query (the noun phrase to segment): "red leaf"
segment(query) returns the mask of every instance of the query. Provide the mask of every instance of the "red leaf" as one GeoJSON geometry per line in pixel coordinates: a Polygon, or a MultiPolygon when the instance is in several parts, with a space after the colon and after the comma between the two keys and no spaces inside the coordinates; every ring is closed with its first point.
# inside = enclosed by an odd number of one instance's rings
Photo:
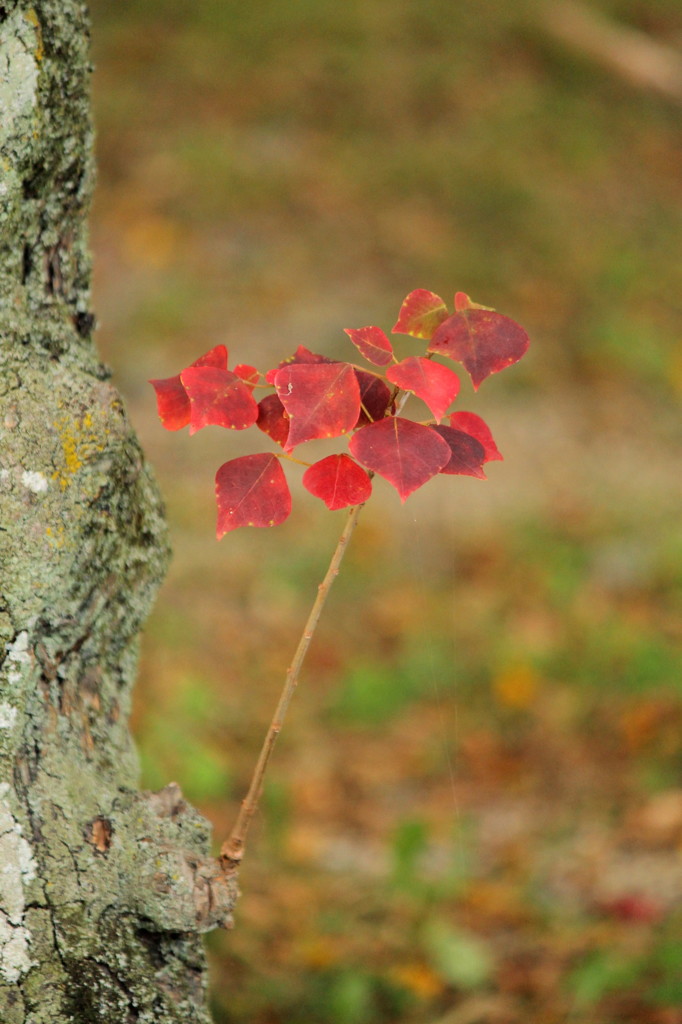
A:
{"type": "Polygon", "coordinates": [[[409,294],[404,300],[399,313],[398,319],[392,330],[393,333],[403,333],[419,338],[429,340],[439,326],[448,316],[447,307],[441,298],[434,293],[423,289],[417,289],[409,294]]]}
{"type": "MultiPolygon", "coordinates": [[[[180,430],[189,423],[191,412],[190,401],[181,381],[181,374],[169,378],[149,380],[156,392],[158,413],[163,426],[169,430],[180,430]]],[[[193,367],[206,366],[213,366],[223,369],[227,368],[228,353],[225,345],[218,345],[191,364],[193,367]]]]}
{"type": "Polygon", "coordinates": [[[290,427],[285,449],[289,452],[297,445],[307,440],[340,436],[352,430],[357,422],[360,410],[360,390],[354,370],[348,363],[336,362],[330,363],[288,365],[279,370],[274,381],[277,392],[290,418],[290,427]]]}
{"type": "Polygon", "coordinates": [[[249,388],[233,372],[213,367],[191,367],[181,373],[181,380],[191,402],[190,435],[211,424],[238,430],[245,429],[257,421],[258,408],[249,388]]]}
{"type": "Polygon", "coordinates": [[[258,418],[256,422],[257,427],[269,436],[278,444],[284,448],[289,432],[289,417],[277,394],[269,394],[258,403],[258,418]]]}
{"type": "Polygon", "coordinates": [[[360,389],[361,408],[356,427],[382,419],[392,405],[392,395],[391,390],[387,385],[384,380],[367,371],[355,369],[360,389]]]}
{"type": "Polygon", "coordinates": [[[443,425],[436,425],[432,429],[438,433],[448,444],[450,451],[450,458],[440,471],[444,474],[469,475],[482,479],[486,478],[482,466],[486,460],[485,455],[485,449],[482,443],[468,433],[443,425]]]}
{"type": "Polygon", "coordinates": [[[477,439],[484,447],[486,456],[485,461],[504,460],[498,449],[487,424],[477,414],[463,411],[452,413],[449,418],[450,426],[466,433],[477,439]]]}
{"type": "Polygon", "coordinates": [[[269,527],[278,525],[286,520],[291,510],[291,497],[284,473],[277,457],[268,453],[244,456],[227,462],[220,467],[216,475],[216,495],[218,507],[217,538],[221,539],[225,533],[242,526],[269,527]]]}
{"type": "Polygon", "coordinates": [[[605,914],[622,921],[647,924],[658,922],[664,917],[665,913],[663,906],[658,902],[643,894],[634,893],[619,896],[609,900],[602,901],[599,905],[599,909],[605,914]]]}
{"type": "Polygon", "coordinates": [[[448,444],[431,428],[400,417],[389,417],[362,428],[355,433],[349,443],[350,452],[364,465],[385,478],[397,489],[402,501],[440,471],[449,462],[451,452],[448,444]]]}
{"type": "Polygon", "coordinates": [[[294,364],[302,364],[333,363],[337,361],[311,351],[304,346],[300,345],[294,353],[278,364],[278,366],[268,371],[265,375],[266,382],[274,386],[275,378],[279,370],[286,366],[294,364]]]}
{"type": "Polygon", "coordinates": [[[393,349],[390,341],[385,332],[378,327],[368,326],[358,329],[345,329],[345,332],[364,357],[373,364],[379,366],[388,365],[393,359],[393,349]]]}
{"type": "Polygon", "coordinates": [[[164,428],[173,431],[183,429],[190,421],[190,401],[180,379],[180,373],[174,377],[165,379],[153,379],[148,382],[154,387],[156,394],[158,415],[164,428]]]}
{"type": "Polygon", "coordinates": [[[293,363],[317,364],[322,363],[329,364],[339,361],[321,354],[313,352],[303,345],[299,345],[293,355],[286,360],[286,364],[293,363]]]}
{"type": "Polygon", "coordinates": [[[210,350],[191,364],[193,367],[212,366],[222,369],[227,369],[228,363],[228,351],[225,345],[221,344],[210,350]]]}
{"type": "Polygon", "coordinates": [[[443,355],[463,364],[469,373],[475,390],[491,374],[496,373],[519,360],[527,350],[529,343],[528,335],[516,322],[507,317],[492,311],[473,308],[454,313],[438,327],[429,344],[428,351],[443,355]]]}
{"type": "Polygon", "coordinates": [[[448,368],[425,357],[408,357],[396,365],[389,368],[386,373],[387,379],[402,389],[411,391],[425,402],[435,417],[439,421],[459,392],[460,382],[456,374],[448,368]]]}
{"type": "Polygon", "coordinates": [[[310,493],[322,499],[330,510],[335,510],[364,503],[371,495],[372,488],[369,476],[360,466],[345,454],[327,456],[307,469],[302,478],[303,484],[310,493]]]}
{"type": "Polygon", "coordinates": [[[254,367],[248,364],[239,364],[234,367],[234,373],[252,389],[258,382],[260,375],[259,371],[254,367]]]}

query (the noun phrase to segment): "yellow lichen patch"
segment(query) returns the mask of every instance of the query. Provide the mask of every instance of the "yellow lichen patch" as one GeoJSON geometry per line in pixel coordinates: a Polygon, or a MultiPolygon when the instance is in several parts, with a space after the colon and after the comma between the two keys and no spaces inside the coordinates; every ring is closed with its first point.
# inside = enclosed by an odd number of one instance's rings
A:
{"type": "Polygon", "coordinates": [[[63,524],[60,524],[54,528],[51,526],[47,526],[45,532],[48,542],[53,548],[62,548],[65,542],[64,533],[65,533],[63,524]]]}
{"type": "Polygon", "coordinates": [[[92,456],[104,450],[104,445],[101,440],[101,433],[95,432],[92,414],[88,412],[82,417],[70,417],[62,414],[53,424],[58,434],[61,443],[63,459],[61,465],[57,467],[51,478],[59,481],[61,487],[64,491],[75,475],[92,456]]]}
{"type": "Polygon", "coordinates": [[[24,15],[27,21],[37,29],[37,44],[34,53],[35,60],[39,63],[44,59],[44,48],[42,38],[41,24],[36,12],[32,7],[24,15]]]}

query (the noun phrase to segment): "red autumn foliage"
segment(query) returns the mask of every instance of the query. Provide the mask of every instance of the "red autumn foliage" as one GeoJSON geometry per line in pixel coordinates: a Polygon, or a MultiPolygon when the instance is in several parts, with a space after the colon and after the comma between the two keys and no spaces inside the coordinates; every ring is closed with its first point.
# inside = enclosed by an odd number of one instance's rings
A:
{"type": "Polygon", "coordinates": [[[354,434],[349,444],[350,451],[363,465],[387,479],[397,490],[403,502],[413,492],[442,470],[450,458],[450,449],[440,436],[431,428],[395,415],[364,427],[354,434]]]}
{"type": "Polygon", "coordinates": [[[237,364],[234,368],[234,373],[246,384],[253,389],[260,379],[260,374],[256,367],[246,364],[237,364]]]}
{"type": "Polygon", "coordinates": [[[283,448],[286,444],[289,432],[289,416],[277,394],[271,394],[264,397],[258,404],[258,416],[256,426],[269,436],[283,448]]]}
{"type": "Polygon", "coordinates": [[[357,422],[360,411],[360,390],[353,367],[346,363],[287,365],[278,371],[274,381],[278,395],[290,419],[289,434],[284,448],[290,451],[297,445],[309,440],[342,436],[351,431],[357,422]]]}
{"type": "Polygon", "coordinates": [[[300,344],[295,352],[290,356],[281,361],[278,366],[266,372],[265,379],[268,384],[274,385],[275,378],[279,370],[286,366],[293,364],[308,363],[332,363],[337,361],[313,352],[300,344]]]}
{"type": "Polygon", "coordinates": [[[202,367],[191,367],[181,373],[181,382],[190,400],[190,435],[210,424],[238,430],[243,430],[254,424],[258,417],[258,408],[250,388],[233,372],[215,367],[206,366],[202,367]]]}
{"type": "Polygon", "coordinates": [[[430,353],[444,355],[464,365],[470,375],[475,390],[490,375],[498,372],[519,360],[527,350],[529,343],[528,335],[519,325],[509,318],[490,310],[478,308],[468,308],[454,314],[442,322],[431,338],[428,349],[430,353]]]}
{"type": "Polygon", "coordinates": [[[304,472],[302,483],[310,493],[322,499],[331,511],[364,503],[370,498],[372,489],[371,481],[367,473],[346,454],[329,455],[311,466],[304,472]]]}
{"type": "MultiPolygon", "coordinates": [[[[178,430],[188,425],[190,421],[190,401],[186,391],[181,381],[181,373],[170,378],[149,380],[156,392],[158,413],[163,426],[169,430],[178,430]]],[[[228,353],[225,345],[218,345],[193,362],[191,367],[210,366],[227,369],[228,353]]]]}
{"type": "Polygon", "coordinates": [[[485,479],[485,474],[482,468],[485,461],[485,449],[481,442],[469,434],[445,425],[437,425],[432,428],[446,441],[450,449],[450,459],[439,471],[444,474],[465,475],[485,479]]]}
{"type": "Polygon", "coordinates": [[[219,539],[227,532],[242,526],[269,527],[281,524],[289,516],[291,509],[291,495],[280,463],[275,455],[267,453],[244,456],[227,462],[220,467],[216,475],[216,494],[218,510],[217,538],[219,539]]]}
{"type": "Polygon", "coordinates": [[[345,329],[345,332],[364,357],[373,364],[379,366],[385,366],[391,363],[393,356],[393,348],[389,339],[383,330],[375,326],[368,326],[357,329],[345,329]]]}
{"type": "Polygon", "coordinates": [[[424,357],[415,357],[411,356],[388,369],[386,375],[387,379],[404,390],[411,391],[425,402],[438,422],[458,395],[460,387],[460,381],[456,374],[446,366],[424,357]]]}
{"type": "Polygon", "coordinates": [[[448,316],[447,308],[440,296],[424,289],[417,289],[409,294],[403,302],[397,321],[392,329],[392,333],[404,333],[425,340],[429,340],[437,328],[448,316]]]}
{"type": "Polygon", "coordinates": [[[449,425],[474,437],[482,444],[485,450],[486,457],[485,461],[504,460],[498,449],[489,428],[483,419],[476,414],[466,411],[452,413],[449,417],[449,425]]]}
{"type": "Polygon", "coordinates": [[[301,345],[277,366],[263,374],[250,364],[239,364],[230,372],[226,347],[216,346],[174,377],[153,381],[161,422],[166,429],[178,430],[189,424],[190,434],[210,425],[242,430],[255,425],[284,451],[249,455],[226,462],[217,472],[218,537],[241,526],[273,527],[290,515],[291,498],[280,460],[304,442],[349,436],[350,455],[335,453],[306,466],[302,484],[332,510],[362,505],[372,495],[371,475],[381,475],[395,487],[402,501],[436,474],[484,477],[483,464],[502,458],[487,424],[473,412],[451,412],[447,424],[439,424],[460,391],[460,379],[449,367],[433,359],[440,354],[465,365],[475,388],[488,376],[519,360],[528,347],[528,334],[512,320],[470,300],[463,291],[455,294],[455,312],[450,314],[443,300],[433,292],[418,288],[405,298],[392,332],[428,341],[426,355],[408,355],[397,362],[392,342],[381,328],[373,326],[345,330],[361,355],[383,373],[318,354],[301,345]],[[405,418],[401,412],[409,392],[426,402],[437,423],[431,426],[405,418]],[[254,389],[269,386],[276,389],[256,402],[254,389]]]}
{"type": "Polygon", "coordinates": [[[394,404],[392,391],[383,379],[367,371],[356,369],[355,373],[360,387],[361,411],[355,426],[358,427],[383,418],[389,411],[394,404]]]}

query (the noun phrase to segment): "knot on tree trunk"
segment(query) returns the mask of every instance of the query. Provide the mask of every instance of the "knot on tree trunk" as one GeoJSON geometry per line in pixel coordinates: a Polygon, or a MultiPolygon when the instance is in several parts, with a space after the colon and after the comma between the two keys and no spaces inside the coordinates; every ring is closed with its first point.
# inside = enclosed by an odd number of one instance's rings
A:
{"type": "Polygon", "coordinates": [[[238,896],[237,880],[223,871],[220,861],[205,854],[209,831],[208,823],[184,799],[177,783],[171,783],[159,792],[139,794],[131,809],[132,817],[137,819],[137,847],[131,884],[136,913],[149,919],[151,925],[163,931],[193,931],[204,932],[216,927],[231,927],[233,909],[238,896]]]}

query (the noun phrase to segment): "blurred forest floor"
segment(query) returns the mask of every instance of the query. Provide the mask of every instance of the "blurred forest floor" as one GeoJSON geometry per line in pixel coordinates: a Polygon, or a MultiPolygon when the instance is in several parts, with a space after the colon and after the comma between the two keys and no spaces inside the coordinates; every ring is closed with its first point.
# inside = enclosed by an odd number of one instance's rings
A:
{"type": "MultiPolygon", "coordinates": [[[[224,835],[231,824],[301,627],[343,521],[298,488],[290,521],[275,530],[245,530],[214,541],[213,476],[220,462],[248,450],[244,436],[209,429],[191,438],[161,430],[147,378],[170,376],[216,343],[227,343],[233,360],[269,368],[300,344],[342,358],[348,344],[343,328],[375,323],[389,329],[406,292],[422,286],[450,298],[457,288],[523,323],[534,342],[525,361],[457,401],[487,418],[506,461],[489,465],[489,481],[442,477],[402,506],[390,486],[379,486],[349,551],[281,738],[243,872],[235,930],[210,938],[216,1024],[583,1024],[682,1024],[682,428],[682,106],[619,75],[559,41],[546,25],[547,4],[439,0],[274,0],[246,5],[232,0],[132,0],[122,5],[93,0],[99,181],[93,228],[99,338],[166,497],[176,558],[145,636],[135,719],[147,787],[175,780],[224,835]]],[[[682,53],[682,13],[677,0],[598,0],[590,9],[682,53]]]]}

